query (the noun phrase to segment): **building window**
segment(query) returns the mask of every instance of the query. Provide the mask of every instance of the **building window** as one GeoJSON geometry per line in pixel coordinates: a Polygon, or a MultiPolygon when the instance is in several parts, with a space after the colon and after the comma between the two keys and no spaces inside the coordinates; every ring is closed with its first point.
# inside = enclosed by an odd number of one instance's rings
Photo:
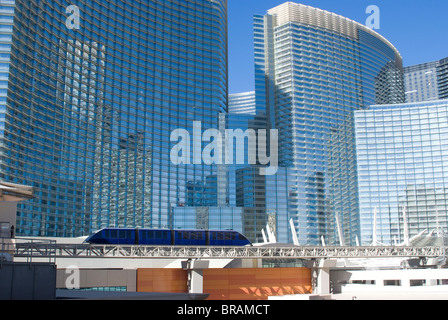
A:
{"type": "Polygon", "coordinates": [[[426,285],[426,280],[410,280],[410,286],[413,287],[418,286],[422,286],[426,285]]]}
{"type": "Polygon", "coordinates": [[[401,286],[401,280],[384,280],[384,286],[401,286]]]}

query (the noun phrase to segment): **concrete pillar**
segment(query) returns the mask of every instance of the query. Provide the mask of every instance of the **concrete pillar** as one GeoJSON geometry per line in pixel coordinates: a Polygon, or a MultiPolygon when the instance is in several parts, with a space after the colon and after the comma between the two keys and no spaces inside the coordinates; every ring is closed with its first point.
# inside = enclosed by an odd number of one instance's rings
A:
{"type": "Polygon", "coordinates": [[[315,294],[324,295],[326,295],[331,294],[330,277],[330,269],[336,266],[336,260],[326,260],[322,259],[321,261],[320,259],[319,265],[317,271],[318,275],[317,276],[317,286],[315,289],[315,294]]]}
{"type": "Polygon", "coordinates": [[[189,293],[194,293],[199,294],[203,293],[203,270],[209,268],[209,261],[205,260],[189,260],[182,263],[182,268],[188,270],[188,287],[189,293]]]}

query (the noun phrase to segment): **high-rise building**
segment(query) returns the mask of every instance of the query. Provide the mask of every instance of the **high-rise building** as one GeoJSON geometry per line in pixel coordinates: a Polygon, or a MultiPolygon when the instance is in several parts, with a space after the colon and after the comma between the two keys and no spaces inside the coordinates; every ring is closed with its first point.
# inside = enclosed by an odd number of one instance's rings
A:
{"type": "Polygon", "coordinates": [[[14,13],[14,0],[2,0],[0,3],[0,139],[3,137],[4,131],[6,112],[6,104],[8,84],[9,77],[10,61],[11,48],[14,13]]]}
{"type": "Polygon", "coordinates": [[[269,127],[279,129],[279,174],[267,178],[266,189],[283,188],[282,202],[266,196],[275,207],[266,206],[266,210],[275,216],[275,228],[279,237],[286,237],[289,232],[288,220],[293,218],[301,244],[320,244],[323,236],[328,243],[338,243],[337,222],[341,224],[344,231],[346,244],[354,244],[360,232],[354,111],[364,109],[373,104],[404,103],[404,91],[402,58],[394,46],[379,34],[361,24],[330,12],[291,2],[287,2],[270,10],[264,15],[254,15],[256,112],[266,114],[269,127]]]}
{"type": "Polygon", "coordinates": [[[440,60],[439,65],[437,68],[438,80],[439,94],[439,98],[442,99],[448,99],[448,56],[447,58],[440,60]]]}
{"type": "Polygon", "coordinates": [[[241,93],[229,94],[229,108],[228,112],[234,114],[249,114],[254,115],[256,114],[255,101],[255,91],[245,92],[241,93]]]}
{"type": "MultiPolygon", "coordinates": [[[[21,235],[80,236],[102,227],[161,227],[185,226],[184,222],[198,217],[176,216],[179,208],[200,204],[216,195],[222,173],[217,167],[199,163],[188,165],[175,165],[170,161],[171,133],[180,128],[192,131],[193,121],[200,121],[203,130],[219,127],[219,114],[227,112],[227,0],[122,0],[82,1],[77,6],[67,1],[44,0],[40,1],[16,0],[14,18],[12,22],[13,1],[2,1],[0,14],[5,17],[0,23],[1,76],[0,103],[2,122],[0,180],[34,186],[36,199],[18,206],[17,233],[21,235]],[[11,64],[8,71],[5,61],[9,60],[9,49],[11,64]]],[[[215,226],[219,226],[221,212],[207,218],[215,226]]]]}
{"type": "Polygon", "coordinates": [[[408,103],[448,99],[448,57],[440,60],[416,65],[405,67],[404,71],[406,94],[406,102],[408,103]]]}
{"type": "Polygon", "coordinates": [[[448,100],[440,100],[416,103],[372,106],[369,110],[356,111],[355,116],[358,154],[358,167],[361,237],[362,244],[369,245],[373,242],[374,230],[379,243],[392,244],[405,241],[405,222],[407,222],[410,238],[426,230],[430,232],[436,230],[447,232],[448,228],[448,152],[448,100]]]}

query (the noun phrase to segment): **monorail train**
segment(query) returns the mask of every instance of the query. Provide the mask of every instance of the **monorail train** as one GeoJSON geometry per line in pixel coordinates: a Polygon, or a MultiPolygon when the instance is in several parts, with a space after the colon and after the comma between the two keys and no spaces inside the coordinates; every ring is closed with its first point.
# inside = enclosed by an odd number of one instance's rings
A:
{"type": "Polygon", "coordinates": [[[85,243],[107,245],[107,244],[120,245],[156,245],[179,246],[241,246],[252,245],[250,241],[243,235],[238,232],[231,230],[219,231],[197,230],[183,230],[153,229],[148,229],[110,228],[104,228],[94,233],[85,240],[85,243]]]}

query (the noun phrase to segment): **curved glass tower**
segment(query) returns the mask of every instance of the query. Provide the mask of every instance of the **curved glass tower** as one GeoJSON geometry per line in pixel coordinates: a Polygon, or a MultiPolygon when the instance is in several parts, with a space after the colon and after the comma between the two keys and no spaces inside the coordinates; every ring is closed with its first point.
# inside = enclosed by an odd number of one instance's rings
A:
{"type": "Polygon", "coordinates": [[[216,167],[203,165],[175,166],[170,162],[170,133],[177,128],[191,129],[193,121],[201,121],[203,130],[218,127],[219,114],[227,110],[227,0],[120,0],[40,1],[16,0],[4,133],[1,148],[0,179],[34,186],[36,199],[19,206],[17,232],[22,235],[80,236],[102,227],[172,227],[177,207],[201,206],[204,198],[216,196],[216,186],[208,182],[210,176],[216,176],[216,167]],[[201,188],[201,193],[189,192],[192,185],[201,188]]]}
{"type": "Polygon", "coordinates": [[[271,184],[277,188],[286,188],[283,197],[266,209],[277,216],[278,239],[283,239],[289,232],[288,222],[292,217],[298,234],[299,241],[303,244],[320,244],[323,236],[328,243],[338,243],[337,222],[341,225],[345,235],[345,244],[354,244],[360,233],[359,224],[356,149],[354,119],[354,111],[364,109],[373,104],[404,103],[404,92],[402,58],[394,46],[379,34],[356,22],[329,12],[290,2],[269,10],[266,15],[254,16],[256,91],[256,111],[266,113],[272,127],[279,130],[279,157],[282,174],[277,174],[271,184]]]}

